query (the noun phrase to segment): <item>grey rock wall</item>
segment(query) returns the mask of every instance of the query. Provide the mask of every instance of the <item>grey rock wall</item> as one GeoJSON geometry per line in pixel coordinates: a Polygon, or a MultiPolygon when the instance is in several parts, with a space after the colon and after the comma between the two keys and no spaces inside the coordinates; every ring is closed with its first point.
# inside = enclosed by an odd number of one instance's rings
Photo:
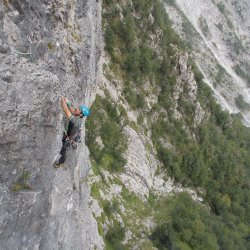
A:
{"type": "Polygon", "coordinates": [[[0,215],[0,249],[103,249],[103,242],[98,233],[96,222],[89,207],[89,201],[90,191],[86,183],[86,178],[90,165],[88,157],[88,150],[83,142],[76,151],[69,149],[65,166],[57,170],[52,167],[52,163],[60,151],[63,128],[62,120],[63,116],[59,99],[62,94],[77,103],[83,103],[89,105],[94,94],[95,82],[99,61],[101,33],[101,2],[87,0],[63,1],[29,0],[6,0],[0,2],[0,215]],[[30,173],[27,183],[33,189],[14,192],[13,187],[24,170],[30,173]]]}

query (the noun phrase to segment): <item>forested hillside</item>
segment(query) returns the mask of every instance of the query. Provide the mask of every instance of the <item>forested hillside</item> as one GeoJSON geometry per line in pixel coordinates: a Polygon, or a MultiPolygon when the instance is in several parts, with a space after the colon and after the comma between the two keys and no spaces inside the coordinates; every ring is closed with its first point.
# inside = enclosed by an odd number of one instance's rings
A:
{"type": "Polygon", "coordinates": [[[238,115],[231,115],[221,109],[213,97],[212,92],[203,80],[203,76],[187,53],[186,45],[174,31],[160,1],[146,0],[118,1],[103,0],[103,25],[105,40],[105,50],[108,63],[103,66],[106,78],[120,91],[119,101],[113,99],[109,89],[103,89],[103,95],[98,95],[92,107],[92,115],[87,121],[87,142],[90,152],[94,173],[100,181],[92,184],[92,196],[99,201],[99,205],[103,210],[102,215],[98,217],[99,233],[104,236],[107,249],[129,249],[133,247],[141,249],[199,249],[242,249],[250,249],[250,129],[243,126],[238,115]],[[204,200],[201,202],[194,201],[188,193],[182,192],[177,194],[159,195],[149,188],[149,194],[146,199],[138,196],[132,190],[128,190],[121,177],[127,160],[128,139],[124,132],[125,127],[130,127],[140,135],[149,138],[152,148],[148,147],[155,155],[159,162],[155,175],[162,174],[165,178],[172,177],[175,183],[192,189],[204,200]],[[111,181],[122,187],[121,196],[111,199],[104,195],[105,188],[109,188],[111,181]],[[134,112],[137,118],[135,123],[129,119],[128,112],[134,112]],[[151,218],[152,225],[144,229],[145,218],[151,218]],[[104,177],[107,171],[111,179],[104,177]],[[131,237],[126,236],[129,229],[131,237]]]}

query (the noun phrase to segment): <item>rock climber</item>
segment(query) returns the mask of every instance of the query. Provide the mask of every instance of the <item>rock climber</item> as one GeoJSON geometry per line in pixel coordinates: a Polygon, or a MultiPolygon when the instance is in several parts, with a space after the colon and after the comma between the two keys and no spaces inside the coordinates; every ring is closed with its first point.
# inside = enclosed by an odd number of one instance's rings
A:
{"type": "Polygon", "coordinates": [[[81,118],[89,116],[90,112],[89,108],[83,105],[80,106],[76,108],[73,108],[71,103],[70,103],[68,99],[63,96],[61,98],[61,105],[66,117],[67,121],[67,123],[65,127],[65,130],[62,141],[62,147],[60,153],[60,158],[54,163],[54,167],[57,168],[62,166],[65,161],[67,148],[71,145],[74,149],[77,147],[76,142],[80,142],[80,140],[81,118]]]}

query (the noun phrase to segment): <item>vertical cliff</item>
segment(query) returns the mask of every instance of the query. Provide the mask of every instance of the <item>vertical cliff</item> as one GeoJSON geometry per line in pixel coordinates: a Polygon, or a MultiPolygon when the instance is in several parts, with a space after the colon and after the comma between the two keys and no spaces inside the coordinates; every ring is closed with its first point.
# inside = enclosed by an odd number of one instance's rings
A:
{"type": "Polygon", "coordinates": [[[239,4],[231,0],[224,2],[219,1],[129,0],[124,1],[114,0],[93,1],[87,0],[3,0],[0,4],[0,231],[0,249],[153,249],[249,249],[250,173],[250,130],[243,126],[239,117],[222,110],[213,95],[231,112],[242,111],[246,123],[249,115],[248,75],[247,66],[249,40],[248,36],[247,0],[239,4]],[[56,170],[52,165],[60,150],[63,131],[63,113],[60,106],[60,95],[68,97],[74,104],[91,105],[91,115],[83,121],[82,142],[75,150],[69,148],[64,166],[56,170]]]}
{"type": "Polygon", "coordinates": [[[90,165],[88,159],[88,149],[84,146],[84,142],[75,150],[69,149],[65,166],[57,170],[53,168],[52,164],[60,150],[63,131],[62,114],[59,99],[61,95],[65,95],[76,104],[83,103],[90,106],[91,98],[91,90],[95,85],[95,80],[98,69],[99,51],[101,36],[101,1],[55,1],[9,0],[0,2],[0,132],[0,235],[1,249],[85,249],[102,248],[102,240],[98,235],[96,223],[89,208],[89,189],[85,181],[90,165]]]}

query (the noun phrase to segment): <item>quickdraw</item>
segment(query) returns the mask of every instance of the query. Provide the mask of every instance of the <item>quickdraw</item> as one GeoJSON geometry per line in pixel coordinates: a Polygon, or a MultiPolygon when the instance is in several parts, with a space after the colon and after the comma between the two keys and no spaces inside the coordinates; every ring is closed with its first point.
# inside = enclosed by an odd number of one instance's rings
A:
{"type": "Polygon", "coordinates": [[[67,137],[65,141],[66,147],[70,147],[70,145],[73,149],[77,149],[77,143],[73,140],[68,137],[67,137]]]}

